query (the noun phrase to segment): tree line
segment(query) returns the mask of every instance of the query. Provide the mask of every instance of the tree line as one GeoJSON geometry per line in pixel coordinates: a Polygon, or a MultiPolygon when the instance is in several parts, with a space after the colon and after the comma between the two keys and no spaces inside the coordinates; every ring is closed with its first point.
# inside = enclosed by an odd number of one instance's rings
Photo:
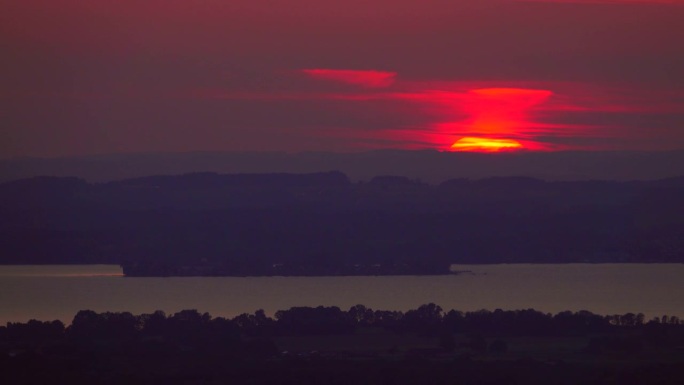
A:
{"type": "Polygon", "coordinates": [[[678,317],[665,315],[646,320],[644,314],[600,315],[587,311],[566,311],[555,314],[541,312],[533,309],[519,310],[484,310],[464,312],[456,310],[445,311],[438,305],[430,303],[405,312],[400,311],[374,310],[363,305],[356,305],[345,311],[336,306],[296,307],[278,311],[271,318],[262,310],[241,314],[232,318],[216,317],[194,310],[185,310],[169,315],[162,311],[146,314],[134,315],[129,312],[106,312],[98,313],[91,310],[82,310],[76,314],[69,326],[59,321],[45,321],[31,320],[25,323],[11,322],[0,328],[0,341],[4,343],[18,342],[37,343],[49,341],[65,340],[77,342],[99,342],[106,341],[118,343],[155,339],[184,344],[230,343],[247,339],[311,335],[350,334],[364,327],[373,327],[399,333],[416,333],[420,335],[433,337],[444,333],[461,333],[509,336],[548,336],[585,335],[593,333],[606,333],[627,328],[637,330],[682,330],[684,324],[678,317]]]}
{"type": "Polygon", "coordinates": [[[437,305],[430,303],[405,312],[372,309],[359,304],[346,310],[335,307],[295,307],[268,315],[262,310],[229,318],[217,317],[194,310],[184,310],[169,315],[161,311],[137,315],[127,312],[109,312],[79,311],[68,326],[60,321],[37,321],[10,323],[0,328],[0,383],[39,384],[196,384],[239,383],[262,384],[443,384],[615,384],[626,385],[650,383],[665,385],[681,384],[684,374],[680,350],[684,343],[684,326],[677,317],[666,316],[649,319],[640,314],[600,315],[585,311],[550,314],[530,309],[461,312],[456,310],[445,311],[437,305]],[[387,347],[386,352],[372,354],[336,352],[284,352],[279,348],[284,341],[329,341],[330,335],[354,339],[365,345],[366,332],[378,333],[428,341],[433,348],[387,347]],[[547,357],[523,358],[508,349],[523,340],[536,340],[556,344],[569,339],[584,341],[585,347],[565,354],[566,361],[547,357]],[[631,360],[625,365],[614,365],[616,356],[619,360],[631,360]]]}

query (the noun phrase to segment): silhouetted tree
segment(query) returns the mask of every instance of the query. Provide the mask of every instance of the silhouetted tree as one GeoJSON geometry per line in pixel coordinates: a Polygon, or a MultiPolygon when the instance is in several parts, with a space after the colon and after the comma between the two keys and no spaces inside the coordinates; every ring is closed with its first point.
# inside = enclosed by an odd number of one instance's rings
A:
{"type": "Polygon", "coordinates": [[[403,324],[410,330],[419,330],[425,333],[434,333],[439,331],[443,316],[443,311],[441,307],[433,303],[429,303],[421,306],[415,310],[410,310],[405,313],[403,319],[403,324]]]}

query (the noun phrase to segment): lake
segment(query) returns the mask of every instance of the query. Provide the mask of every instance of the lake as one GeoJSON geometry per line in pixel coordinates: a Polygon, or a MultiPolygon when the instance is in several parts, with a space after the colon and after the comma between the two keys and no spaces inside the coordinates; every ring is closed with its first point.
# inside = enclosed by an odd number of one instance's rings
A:
{"type": "Polygon", "coordinates": [[[432,301],[447,309],[467,311],[483,309],[533,309],[554,313],[566,310],[587,310],[600,314],[644,313],[648,318],[665,314],[684,318],[684,264],[502,264],[498,265],[453,265],[452,270],[471,272],[454,275],[436,276],[323,277],[197,277],[143,278],[123,277],[118,265],[5,266],[0,266],[0,325],[9,322],[24,322],[30,319],[48,320],[59,319],[69,324],[77,310],[88,309],[96,311],[129,311],[135,314],[152,312],[158,309],[170,313],[185,309],[196,309],[217,316],[229,317],[263,308],[268,314],[295,306],[337,306],[346,309],[356,304],[363,304],[374,309],[391,310],[407,310],[432,301]]]}

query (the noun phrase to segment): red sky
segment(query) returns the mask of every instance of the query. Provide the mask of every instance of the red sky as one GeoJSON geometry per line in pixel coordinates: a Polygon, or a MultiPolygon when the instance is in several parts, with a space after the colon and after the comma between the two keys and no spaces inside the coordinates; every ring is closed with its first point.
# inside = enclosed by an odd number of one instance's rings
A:
{"type": "Polygon", "coordinates": [[[98,1],[82,0],[4,0],[0,6],[0,100],[0,157],[31,156],[64,156],[127,152],[206,151],[356,151],[377,148],[431,148],[446,150],[462,138],[487,138],[514,142],[529,150],[663,150],[684,148],[684,1],[640,1],[384,0],[369,1],[265,0],[145,0],[98,1]]]}

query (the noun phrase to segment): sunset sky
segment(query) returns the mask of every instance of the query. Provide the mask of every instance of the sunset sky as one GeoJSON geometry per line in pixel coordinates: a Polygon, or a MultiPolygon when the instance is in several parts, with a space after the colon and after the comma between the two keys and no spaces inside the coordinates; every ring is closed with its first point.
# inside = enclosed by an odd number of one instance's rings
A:
{"type": "Polygon", "coordinates": [[[27,156],[47,157],[121,153],[201,151],[359,151],[384,148],[404,149],[538,151],[579,150],[670,150],[684,147],[684,0],[656,1],[374,0],[321,1],[317,0],[130,0],[108,1],[78,0],[4,0],[0,6],[0,158],[27,156]]]}

